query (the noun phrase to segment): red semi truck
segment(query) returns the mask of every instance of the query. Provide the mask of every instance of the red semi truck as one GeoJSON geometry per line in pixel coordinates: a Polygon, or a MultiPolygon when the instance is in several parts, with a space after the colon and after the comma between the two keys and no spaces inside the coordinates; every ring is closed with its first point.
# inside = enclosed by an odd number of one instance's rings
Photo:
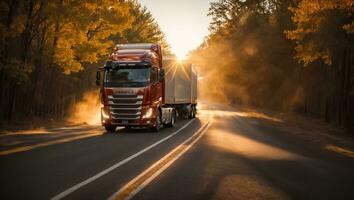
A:
{"type": "Polygon", "coordinates": [[[147,127],[156,132],[163,127],[173,127],[179,114],[190,118],[194,118],[196,114],[197,96],[197,74],[192,64],[182,63],[178,62],[172,57],[163,57],[161,46],[156,44],[143,44],[123,44],[117,45],[109,60],[105,64],[97,73],[96,80],[96,84],[101,86],[100,94],[103,106],[101,109],[101,120],[102,124],[108,132],[112,132],[116,130],[117,126],[123,126],[128,129],[132,127],[147,127]]]}

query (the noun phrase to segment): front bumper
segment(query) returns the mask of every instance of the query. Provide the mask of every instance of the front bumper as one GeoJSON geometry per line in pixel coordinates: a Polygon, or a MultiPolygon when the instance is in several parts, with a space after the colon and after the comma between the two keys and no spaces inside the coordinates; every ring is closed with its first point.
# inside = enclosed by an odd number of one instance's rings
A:
{"type": "MultiPolygon", "coordinates": [[[[143,118],[141,114],[138,119],[116,119],[112,118],[112,115],[108,114],[109,113],[109,107],[105,107],[101,109],[101,122],[103,126],[107,126],[111,125],[118,126],[140,126],[144,127],[149,126],[153,126],[156,122],[156,117],[147,118],[143,118]],[[104,115],[103,112],[108,113],[104,115]],[[106,111],[103,110],[107,109],[106,110],[106,111]]],[[[147,107],[142,110],[149,108],[147,107]]]]}

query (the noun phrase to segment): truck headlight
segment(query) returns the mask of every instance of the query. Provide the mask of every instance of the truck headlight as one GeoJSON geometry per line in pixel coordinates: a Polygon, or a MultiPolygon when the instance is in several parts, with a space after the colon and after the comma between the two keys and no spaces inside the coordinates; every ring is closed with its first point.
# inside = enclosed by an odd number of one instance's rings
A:
{"type": "Polygon", "coordinates": [[[143,118],[150,118],[152,115],[153,109],[152,108],[148,108],[145,112],[145,115],[144,113],[143,118]]]}
{"type": "Polygon", "coordinates": [[[109,119],[110,117],[109,113],[106,111],[108,110],[102,109],[101,114],[102,112],[102,117],[105,119],[109,119]]]}

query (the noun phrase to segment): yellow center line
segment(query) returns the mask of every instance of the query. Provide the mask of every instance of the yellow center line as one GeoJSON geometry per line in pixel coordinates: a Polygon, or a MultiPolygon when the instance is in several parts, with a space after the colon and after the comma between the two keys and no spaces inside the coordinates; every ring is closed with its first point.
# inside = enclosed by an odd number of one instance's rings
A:
{"type": "Polygon", "coordinates": [[[0,138],[9,136],[13,136],[30,135],[34,135],[49,134],[54,133],[52,132],[71,130],[72,131],[80,130],[88,128],[94,128],[97,126],[91,125],[79,125],[75,126],[71,126],[73,127],[68,126],[64,127],[54,128],[47,129],[43,128],[39,128],[28,130],[21,130],[13,132],[6,131],[2,133],[0,133],[0,138]]]}
{"type": "Polygon", "coordinates": [[[109,167],[91,177],[90,177],[83,181],[74,185],[73,186],[58,194],[51,198],[53,200],[59,200],[64,198],[74,192],[85,186],[90,183],[106,175],[116,169],[122,166],[141,155],[150,150],[156,147],[160,144],[168,140],[178,134],[182,132],[182,130],[189,126],[189,125],[195,121],[195,118],[186,123],[181,127],[177,130],[172,133],[171,133],[159,140],[150,145],[145,147],[137,152],[131,155],[109,167]]]}
{"type": "Polygon", "coordinates": [[[194,145],[207,131],[211,125],[212,121],[212,114],[210,114],[210,118],[209,122],[204,125],[196,132],[190,137],[162,158],[129,182],[122,188],[110,197],[109,200],[126,200],[130,199],[141,190],[146,186],[154,179],[171,165],[180,157],[194,145]]]}
{"type": "Polygon", "coordinates": [[[0,156],[8,155],[10,154],[27,151],[35,149],[35,148],[44,147],[56,144],[64,143],[86,138],[91,137],[102,135],[102,131],[99,131],[99,133],[88,134],[86,135],[81,135],[73,137],[65,138],[57,140],[46,142],[41,143],[32,145],[24,146],[8,150],[0,151],[0,156]]]}
{"type": "Polygon", "coordinates": [[[341,154],[348,157],[354,158],[354,152],[350,150],[342,148],[343,147],[339,147],[334,145],[327,145],[326,144],[325,149],[341,154]]]}

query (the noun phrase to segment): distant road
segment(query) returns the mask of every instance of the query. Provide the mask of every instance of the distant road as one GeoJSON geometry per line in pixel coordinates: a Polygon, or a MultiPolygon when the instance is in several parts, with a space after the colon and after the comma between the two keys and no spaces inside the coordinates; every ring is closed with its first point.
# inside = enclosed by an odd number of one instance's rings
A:
{"type": "Polygon", "coordinates": [[[0,199],[158,199],[317,199],[354,199],[354,154],[351,141],[345,146],[338,146],[335,138],[319,136],[318,141],[305,139],[289,133],[290,129],[294,132],[294,127],[287,127],[281,120],[266,116],[243,112],[232,107],[220,105],[201,105],[197,119],[191,120],[180,119],[174,128],[163,129],[159,134],[137,129],[132,130],[120,129],[115,133],[107,133],[99,126],[75,126],[0,135],[0,199]]]}

